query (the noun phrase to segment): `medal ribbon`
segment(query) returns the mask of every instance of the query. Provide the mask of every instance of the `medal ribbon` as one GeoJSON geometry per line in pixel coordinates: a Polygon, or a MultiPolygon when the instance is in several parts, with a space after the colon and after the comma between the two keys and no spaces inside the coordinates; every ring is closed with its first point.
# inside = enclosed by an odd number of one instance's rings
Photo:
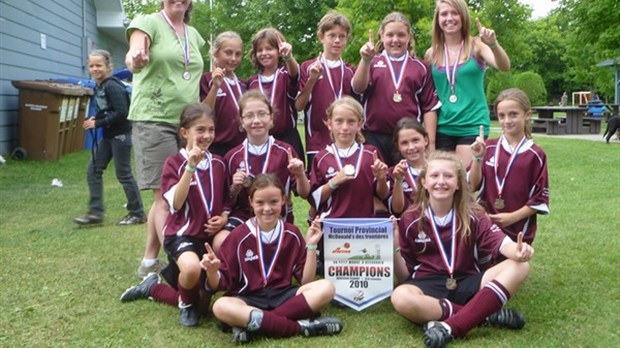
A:
{"type": "Polygon", "coordinates": [[[340,68],[341,72],[340,87],[337,93],[334,87],[334,83],[331,74],[331,70],[328,65],[324,55],[321,55],[320,62],[323,67],[323,69],[326,73],[327,78],[331,89],[334,95],[335,100],[341,99],[342,95],[344,82],[344,72],[345,74],[344,63],[341,57],[340,59],[340,68]]]}
{"type": "MultiPolygon", "coordinates": [[[[273,142],[275,141],[273,137],[269,136],[266,144],[267,146],[267,150],[265,159],[263,163],[263,166],[260,173],[266,173],[269,165],[270,158],[273,142]]],[[[244,153],[244,160],[246,168],[246,174],[249,176],[253,174],[250,172],[249,153],[249,149],[250,145],[248,139],[245,139],[243,145],[245,150],[244,153]]]]}
{"type": "Polygon", "coordinates": [[[273,232],[279,234],[277,243],[276,250],[270,262],[267,264],[265,259],[262,240],[261,239],[261,232],[255,217],[251,220],[256,233],[257,248],[259,255],[261,274],[263,278],[264,285],[265,287],[268,283],[269,278],[274,268],[277,259],[281,250],[282,242],[284,233],[283,232],[283,224],[281,220],[278,220],[276,227],[276,232],[273,232]]]}
{"type": "Polygon", "coordinates": [[[392,61],[385,51],[383,51],[382,54],[387,62],[390,73],[396,92],[398,93],[400,89],[400,87],[404,73],[408,61],[409,55],[406,51],[404,55],[405,57],[398,76],[399,77],[396,77],[392,61]]]}
{"type": "Polygon", "coordinates": [[[205,208],[207,214],[207,218],[211,218],[211,214],[213,205],[214,197],[214,185],[212,165],[212,158],[211,154],[207,152],[206,155],[207,166],[206,170],[209,177],[210,190],[210,194],[207,193],[201,182],[200,177],[200,172],[203,170],[196,166],[197,171],[193,175],[196,181],[199,188],[200,196],[202,202],[205,208]],[[206,198],[210,195],[209,199],[206,198]]]}
{"type": "Polygon", "coordinates": [[[450,67],[448,53],[448,47],[446,43],[444,43],[444,62],[446,74],[447,79],[450,85],[451,94],[454,95],[455,91],[456,72],[457,68],[459,62],[462,49],[464,46],[464,41],[462,41],[459,49],[457,58],[454,63],[452,67],[452,71],[450,73],[450,67]]]}
{"type": "Polygon", "coordinates": [[[188,36],[187,31],[187,26],[183,23],[183,28],[184,32],[183,32],[185,40],[185,48],[179,35],[176,31],[172,23],[163,10],[160,13],[162,17],[175,34],[178,42],[182,50],[183,50],[185,71],[188,71],[188,67],[190,62],[190,48],[188,36]]]}
{"type": "Polygon", "coordinates": [[[236,74],[233,73],[235,83],[238,94],[234,93],[232,88],[226,77],[225,76],[224,81],[232,97],[232,99],[237,110],[239,110],[238,99],[242,94],[242,93],[239,81],[236,75],[236,74]]]}
{"type": "MultiPolygon", "coordinates": [[[[270,102],[271,106],[275,105],[274,103],[276,87],[279,73],[280,73],[280,69],[276,69],[275,76],[274,76],[270,90],[270,94],[268,95],[270,102]]],[[[267,96],[263,87],[263,85],[261,77],[265,75],[259,74],[258,79],[259,88],[261,92],[262,93],[267,96]]]]}
{"type": "Polygon", "coordinates": [[[417,175],[414,174],[414,168],[407,163],[408,169],[408,175],[412,184],[416,191],[417,191],[417,186],[416,181],[417,175]]]}
{"type": "MultiPolygon", "coordinates": [[[[363,153],[364,151],[363,144],[354,143],[358,145],[359,153],[356,161],[354,167],[355,165],[355,172],[354,177],[357,177],[361,165],[363,153]]],[[[337,160],[337,165],[338,163],[339,170],[342,170],[344,166],[343,167],[342,159],[339,153],[338,148],[334,145],[336,144],[332,144],[331,146],[334,154],[337,160]]]]}
{"type": "Polygon", "coordinates": [[[502,146],[504,139],[503,134],[498,141],[496,147],[494,157],[495,155],[494,170],[496,186],[498,190],[498,194],[500,198],[501,198],[505,181],[509,173],[514,162],[518,156],[519,151],[522,146],[526,143],[527,139],[525,136],[521,139],[519,143],[512,153],[505,171],[503,178],[500,179],[498,174],[500,149],[502,146]]]}
{"type": "Polygon", "coordinates": [[[451,238],[450,242],[451,246],[450,255],[449,253],[450,258],[448,258],[448,254],[445,250],[445,248],[440,236],[439,229],[435,220],[435,216],[429,204],[429,206],[426,213],[427,217],[431,223],[431,227],[442,259],[444,263],[448,270],[450,277],[452,278],[454,273],[454,269],[456,256],[456,213],[452,210],[451,234],[451,238]]]}

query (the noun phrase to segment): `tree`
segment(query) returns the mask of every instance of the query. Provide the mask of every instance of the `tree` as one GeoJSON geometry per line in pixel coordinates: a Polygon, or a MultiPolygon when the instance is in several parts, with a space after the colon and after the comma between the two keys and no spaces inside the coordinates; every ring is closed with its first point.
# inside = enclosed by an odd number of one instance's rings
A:
{"type": "Polygon", "coordinates": [[[547,105],[547,93],[544,82],[541,76],[534,72],[530,71],[526,71],[515,75],[513,79],[513,83],[515,87],[520,89],[527,94],[530,100],[532,105],[547,105]]]}

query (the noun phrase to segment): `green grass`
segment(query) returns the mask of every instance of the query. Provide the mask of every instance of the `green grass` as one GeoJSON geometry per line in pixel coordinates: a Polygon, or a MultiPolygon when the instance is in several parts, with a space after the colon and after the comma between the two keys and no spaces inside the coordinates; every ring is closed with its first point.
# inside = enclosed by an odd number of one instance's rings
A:
{"type": "MultiPolygon", "coordinates": [[[[0,346],[13,347],[81,346],[98,347],[231,347],[230,335],[220,332],[212,318],[204,319],[198,329],[180,328],[176,308],[148,301],[121,304],[118,298],[125,288],[136,283],[135,271],[144,250],[145,225],[122,227],[114,225],[124,214],[124,195],[110,167],[105,176],[106,219],[103,228],[76,228],[71,219],[85,212],[88,195],[84,171],[90,154],[86,151],[64,156],[57,162],[12,161],[0,166],[0,280],[2,287],[0,294],[0,346]],[[59,178],[65,185],[61,188],[50,186],[52,178],[59,178]]],[[[540,217],[531,275],[508,305],[523,312],[527,319],[526,327],[518,332],[489,328],[474,329],[465,339],[453,343],[457,347],[610,347],[619,345],[620,309],[619,245],[620,197],[620,149],[617,144],[539,137],[535,140],[548,154],[552,215],[540,217]]],[[[253,347],[422,347],[422,332],[394,312],[387,300],[360,312],[329,307],[324,313],[340,317],[346,325],[342,334],[334,337],[275,339],[262,339],[249,345],[253,347]]],[[[295,212],[298,223],[303,228],[308,205],[297,200],[295,212]]],[[[143,195],[147,207],[153,201],[149,192],[143,195]]]]}

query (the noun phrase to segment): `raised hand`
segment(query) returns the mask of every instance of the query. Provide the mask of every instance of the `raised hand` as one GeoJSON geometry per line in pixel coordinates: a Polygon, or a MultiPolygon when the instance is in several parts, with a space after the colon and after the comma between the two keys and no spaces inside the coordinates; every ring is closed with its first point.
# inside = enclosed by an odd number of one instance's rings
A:
{"type": "Polygon", "coordinates": [[[203,269],[209,273],[214,273],[218,271],[221,265],[221,261],[216,255],[209,243],[205,241],[204,247],[205,245],[206,252],[203,256],[201,262],[200,260],[200,265],[202,269],[203,269]]]}
{"type": "Polygon", "coordinates": [[[371,169],[374,177],[378,179],[379,180],[385,180],[387,176],[387,165],[379,159],[376,151],[377,150],[373,151],[373,164],[371,165],[371,169]]]}
{"type": "Polygon", "coordinates": [[[369,39],[367,43],[364,44],[360,50],[360,54],[363,60],[366,61],[370,61],[375,55],[376,54],[374,44],[374,36],[373,31],[369,28],[368,35],[369,39]]]}
{"type": "Polygon", "coordinates": [[[404,180],[408,170],[408,165],[407,161],[403,159],[399,163],[395,165],[393,170],[392,175],[395,180],[404,180]]]}
{"type": "Polygon", "coordinates": [[[494,30],[482,26],[480,21],[477,17],[476,19],[476,23],[480,39],[482,40],[482,42],[489,46],[493,46],[497,43],[497,39],[494,30]]]}
{"type": "Polygon", "coordinates": [[[212,72],[212,75],[213,87],[220,88],[221,85],[226,74],[226,70],[225,68],[215,67],[212,72]]]}
{"type": "Polygon", "coordinates": [[[320,59],[321,55],[319,53],[319,55],[315,61],[310,67],[310,74],[309,79],[314,80],[318,80],[322,74],[323,72],[323,67],[320,61],[320,59]]]}
{"type": "Polygon", "coordinates": [[[140,70],[149,63],[149,37],[146,35],[144,35],[144,44],[143,48],[136,50],[132,53],[132,65],[134,69],[140,70]]]}
{"type": "Polygon", "coordinates": [[[518,261],[525,262],[529,261],[533,256],[534,254],[534,249],[528,244],[524,242],[523,241],[523,232],[519,232],[518,237],[517,235],[516,250],[516,257],[518,261]]]}
{"type": "Polygon", "coordinates": [[[287,60],[291,58],[292,54],[292,45],[282,40],[282,38],[278,35],[276,35],[277,40],[278,44],[278,50],[281,57],[285,60],[287,60]]]}
{"type": "Polygon", "coordinates": [[[317,215],[314,220],[312,222],[306,234],[306,244],[309,245],[317,245],[319,242],[323,234],[320,223],[320,219],[317,215]]]}
{"type": "Polygon", "coordinates": [[[292,151],[289,147],[287,150],[288,162],[287,168],[291,174],[295,175],[293,176],[305,175],[305,170],[303,162],[299,159],[292,155],[292,151]]]}
{"type": "Polygon", "coordinates": [[[199,147],[198,142],[198,136],[194,136],[193,139],[193,145],[191,150],[189,151],[188,156],[188,164],[193,167],[197,167],[195,166],[202,161],[205,157],[205,151],[204,151],[199,147]]]}
{"type": "Polygon", "coordinates": [[[484,126],[480,124],[479,131],[479,135],[474,142],[470,146],[472,153],[472,155],[476,157],[483,157],[486,149],[486,144],[484,138],[484,126]]]}

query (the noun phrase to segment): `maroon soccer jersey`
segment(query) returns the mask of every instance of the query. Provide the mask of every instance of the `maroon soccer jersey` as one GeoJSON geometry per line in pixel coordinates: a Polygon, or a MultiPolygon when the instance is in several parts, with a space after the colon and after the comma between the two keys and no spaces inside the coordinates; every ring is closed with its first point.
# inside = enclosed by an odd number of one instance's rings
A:
{"type": "MultiPolygon", "coordinates": [[[[324,66],[323,74],[319,78],[310,94],[308,102],[304,110],[305,118],[306,152],[316,154],[328,145],[332,143],[329,130],[325,124],[326,118],[326,111],[337,96],[341,97],[347,95],[357,98],[359,97],[352,92],[351,82],[354,72],[354,67],[346,63],[344,65],[342,63],[329,67],[324,66]],[[327,73],[331,79],[331,84],[329,79],[327,73]]],[[[300,68],[300,74],[299,91],[303,90],[310,76],[310,66],[315,63],[317,59],[313,59],[303,62],[300,68]]]]}
{"type": "MultiPolygon", "coordinates": [[[[411,169],[405,176],[402,184],[404,196],[404,205],[403,212],[407,210],[414,202],[414,199],[417,192],[417,178],[420,172],[420,169],[411,169]]],[[[390,167],[387,174],[389,189],[390,187],[390,193],[387,199],[387,206],[390,213],[394,214],[392,207],[392,199],[394,187],[394,180],[395,180],[393,175],[394,167],[390,167]]]]}
{"type": "Polygon", "coordinates": [[[279,135],[284,134],[292,130],[296,131],[297,119],[297,112],[294,107],[294,102],[298,92],[298,76],[294,78],[290,76],[285,66],[277,70],[272,80],[268,82],[263,80],[259,81],[259,75],[252,76],[248,81],[248,89],[257,89],[264,93],[271,102],[275,110],[274,119],[274,128],[269,133],[279,135]]]}
{"type": "MultiPolygon", "coordinates": [[[[413,271],[412,278],[423,278],[431,276],[449,276],[449,271],[441,255],[439,247],[429,219],[426,214],[417,209],[404,212],[399,222],[399,231],[401,254],[407,265],[408,269],[413,271]],[[419,223],[419,218],[423,218],[421,230],[419,223]]],[[[480,273],[478,266],[481,259],[496,259],[506,236],[499,227],[492,223],[486,214],[482,212],[470,218],[471,235],[467,238],[462,240],[460,232],[456,232],[456,248],[454,261],[450,260],[449,263],[454,262],[454,276],[469,275],[480,273]]],[[[438,232],[447,254],[451,253],[452,220],[448,217],[446,225],[438,225],[438,232]]]]}
{"type": "MultiPolygon", "coordinates": [[[[239,109],[237,101],[246,89],[246,84],[240,80],[225,79],[218,90],[215,103],[214,113],[216,122],[215,137],[214,144],[225,144],[232,146],[240,144],[246,136],[239,130],[239,109]]],[[[207,72],[202,75],[200,82],[200,101],[204,100],[209,92],[213,83],[211,72],[207,72]]]]}
{"type": "MultiPolygon", "coordinates": [[[[386,55],[381,54],[375,56],[371,62],[369,84],[363,96],[363,103],[365,111],[365,117],[364,130],[391,135],[397,123],[401,118],[408,117],[416,118],[420,123],[424,122],[422,117],[424,113],[438,109],[441,104],[437,96],[429,64],[423,61],[408,55],[406,59],[407,65],[403,73],[402,81],[398,92],[401,99],[398,103],[394,101],[396,90],[391,75],[386,55]]],[[[392,61],[394,72],[398,75],[405,60],[401,61],[392,61]]]]}
{"type": "MultiPolygon", "coordinates": [[[[503,185],[502,196],[503,206],[497,206],[495,202],[499,197],[499,192],[495,177],[495,165],[497,160],[495,156],[499,139],[492,139],[487,141],[486,151],[482,164],[482,180],[479,195],[479,201],[490,215],[505,212],[513,212],[526,205],[535,210],[540,214],[549,214],[549,191],[546,155],[541,148],[534,144],[533,139],[528,139],[519,150],[516,158],[513,162],[503,185]]],[[[503,231],[515,241],[519,232],[524,231],[523,240],[529,244],[533,242],[537,228],[536,213],[507,227],[502,227],[503,231]]],[[[504,178],[512,152],[508,143],[504,140],[499,149],[499,159],[497,173],[501,183],[504,178]]]]}
{"type": "Polygon", "coordinates": [[[293,277],[301,283],[306,257],[305,240],[296,226],[280,220],[276,228],[279,232],[279,236],[269,243],[263,242],[258,234],[262,233],[257,229],[255,218],[253,218],[235,228],[222,244],[217,254],[218,258],[221,260],[219,290],[224,290],[228,296],[250,293],[264,288],[277,289],[285,288],[292,284],[293,277]]]}
{"type": "Polygon", "coordinates": [[[219,156],[211,154],[210,166],[208,160],[204,160],[196,166],[196,171],[192,176],[186,201],[178,212],[173,205],[174,195],[181,177],[184,173],[188,157],[186,149],[181,149],[178,153],[168,158],[163,167],[160,187],[163,197],[169,205],[169,212],[163,230],[164,236],[188,236],[207,239],[204,225],[210,218],[230,209],[226,203],[228,196],[228,185],[226,185],[227,172],[225,164],[219,156]]]}
{"type": "MultiPolygon", "coordinates": [[[[232,182],[232,176],[238,171],[247,172],[249,163],[249,173],[252,178],[262,173],[271,173],[276,175],[281,181],[285,188],[286,197],[290,196],[290,192],[296,192],[296,178],[288,171],[288,149],[290,149],[293,157],[299,158],[293,147],[286,143],[278,140],[270,136],[269,140],[270,146],[266,146],[263,152],[258,155],[246,150],[247,140],[245,141],[228,152],[225,157],[225,161],[229,174],[228,183],[232,182]]],[[[248,188],[243,188],[238,194],[229,217],[237,218],[241,221],[245,221],[253,215],[252,209],[249,202],[248,188]]],[[[288,223],[294,223],[292,201],[287,200],[282,215],[288,223]]]]}
{"type": "Polygon", "coordinates": [[[341,157],[342,164],[338,164],[339,158],[333,151],[332,146],[328,146],[314,157],[310,174],[311,192],[309,199],[310,203],[323,218],[366,218],[374,216],[374,198],[376,190],[376,181],[373,175],[371,167],[373,163],[373,154],[376,150],[375,146],[359,144],[358,149],[348,157],[341,157]],[[331,193],[330,197],[324,203],[320,204],[321,188],[325,184],[339,172],[340,168],[348,164],[358,167],[358,157],[360,162],[358,172],[355,178],[344,183],[331,193]],[[360,150],[362,154],[360,159],[360,150]]]}

